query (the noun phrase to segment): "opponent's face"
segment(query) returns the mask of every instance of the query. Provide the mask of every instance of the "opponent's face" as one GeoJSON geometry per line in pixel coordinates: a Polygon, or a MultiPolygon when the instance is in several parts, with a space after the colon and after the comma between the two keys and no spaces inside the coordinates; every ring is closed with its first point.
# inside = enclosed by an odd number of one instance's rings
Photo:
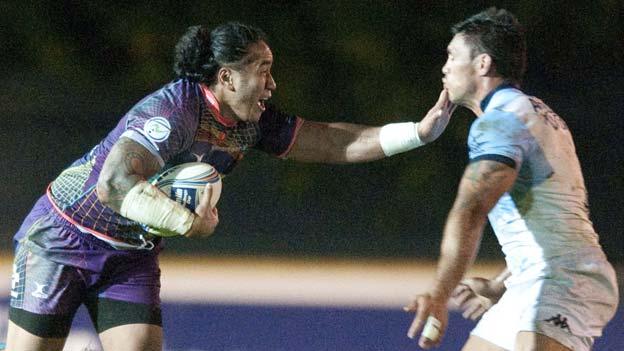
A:
{"type": "Polygon", "coordinates": [[[448,55],[447,60],[442,69],[443,76],[443,83],[449,94],[449,98],[452,103],[465,106],[468,101],[473,97],[477,87],[476,83],[477,73],[475,61],[471,56],[471,48],[466,42],[463,35],[459,34],[454,36],[447,49],[448,55]]]}
{"type": "Polygon", "coordinates": [[[248,54],[244,60],[246,63],[241,69],[231,70],[233,94],[231,96],[232,100],[229,105],[234,113],[234,118],[243,121],[258,121],[262,113],[266,108],[265,101],[269,99],[276,88],[276,84],[272,76],[271,71],[273,60],[273,55],[268,45],[263,41],[250,45],[248,54]]]}

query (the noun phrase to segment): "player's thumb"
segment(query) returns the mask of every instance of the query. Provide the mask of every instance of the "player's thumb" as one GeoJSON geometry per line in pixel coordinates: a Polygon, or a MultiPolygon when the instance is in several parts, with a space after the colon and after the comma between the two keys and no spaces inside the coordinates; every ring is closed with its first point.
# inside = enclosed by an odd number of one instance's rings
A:
{"type": "Polygon", "coordinates": [[[448,91],[445,89],[443,89],[440,93],[439,97],[435,105],[435,107],[439,108],[443,108],[448,101],[448,91]]]}

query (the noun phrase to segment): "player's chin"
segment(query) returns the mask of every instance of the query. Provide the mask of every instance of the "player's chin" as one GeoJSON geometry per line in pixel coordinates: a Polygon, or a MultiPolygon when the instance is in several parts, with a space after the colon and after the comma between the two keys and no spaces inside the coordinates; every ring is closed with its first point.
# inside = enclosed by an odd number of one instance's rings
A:
{"type": "Polygon", "coordinates": [[[257,122],[259,121],[261,116],[264,111],[264,109],[260,108],[255,108],[250,112],[248,121],[253,122],[257,122]]]}
{"type": "Polygon", "coordinates": [[[251,115],[250,116],[247,121],[250,122],[259,122],[261,115],[261,113],[255,113],[251,115]]]}
{"type": "Polygon", "coordinates": [[[457,95],[453,90],[448,88],[449,87],[444,87],[447,89],[448,99],[451,103],[456,104],[457,104],[459,100],[457,95]]]}

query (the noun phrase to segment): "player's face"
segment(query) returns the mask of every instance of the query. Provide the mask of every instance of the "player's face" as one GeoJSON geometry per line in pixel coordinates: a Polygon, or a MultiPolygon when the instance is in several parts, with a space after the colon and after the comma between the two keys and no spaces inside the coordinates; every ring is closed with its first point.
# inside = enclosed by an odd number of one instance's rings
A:
{"type": "Polygon", "coordinates": [[[463,35],[457,33],[448,46],[447,50],[448,54],[447,60],[441,71],[444,75],[443,80],[444,87],[448,90],[450,101],[455,104],[463,105],[472,98],[476,90],[476,81],[477,73],[471,53],[471,48],[466,42],[463,35]]]}
{"type": "Polygon", "coordinates": [[[265,101],[269,99],[276,88],[276,84],[272,76],[271,71],[273,60],[273,55],[268,45],[263,41],[250,45],[248,53],[245,59],[246,63],[241,69],[236,70],[232,70],[232,75],[235,92],[232,102],[230,106],[238,120],[255,122],[259,120],[261,114],[266,108],[265,101]]]}

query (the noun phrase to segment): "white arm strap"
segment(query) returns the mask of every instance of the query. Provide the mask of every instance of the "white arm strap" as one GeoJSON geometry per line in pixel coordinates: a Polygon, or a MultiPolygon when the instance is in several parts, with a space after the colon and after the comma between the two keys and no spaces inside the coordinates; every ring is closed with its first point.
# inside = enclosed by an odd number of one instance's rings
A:
{"type": "Polygon", "coordinates": [[[408,122],[403,123],[394,123],[385,125],[380,129],[379,140],[380,144],[383,151],[386,156],[390,156],[411,150],[425,144],[420,138],[417,131],[418,123],[408,122]]]}

